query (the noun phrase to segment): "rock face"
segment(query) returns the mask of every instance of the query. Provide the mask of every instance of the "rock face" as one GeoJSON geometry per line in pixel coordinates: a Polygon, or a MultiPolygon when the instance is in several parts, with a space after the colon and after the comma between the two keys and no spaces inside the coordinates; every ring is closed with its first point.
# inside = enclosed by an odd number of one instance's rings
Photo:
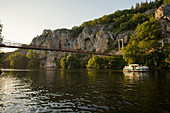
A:
{"type": "MultiPolygon", "coordinates": [[[[125,43],[127,43],[127,38],[129,34],[133,32],[134,31],[129,31],[117,34],[117,33],[109,31],[108,28],[110,26],[102,25],[96,25],[98,26],[88,27],[87,25],[77,37],[73,37],[72,32],[71,30],[65,29],[58,29],[52,32],[45,36],[41,35],[36,37],[32,40],[31,45],[44,46],[51,48],[71,49],[82,50],[93,51],[100,52],[104,52],[109,49],[109,46],[112,45],[116,45],[118,39],[125,38],[125,43]]],[[[54,61],[56,58],[61,56],[63,54],[56,52],[49,52],[45,54],[43,51],[38,51],[40,55],[41,65],[43,67],[55,67],[54,61]]]]}
{"type": "MultiPolygon", "coordinates": [[[[136,32],[133,30],[121,32],[114,32],[110,30],[111,25],[97,25],[95,26],[86,26],[78,35],[73,37],[73,33],[71,30],[65,29],[59,29],[52,31],[46,31],[43,35],[35,37],[30,44],[40,46],[46,46],[50,48],[72,49],[81,50],[93,51],[100,52],[106,52],[110,51],[111,53],[115,52],[113,48],[117,48],[117,43],[119,39],[123,39],[124,44],[128,44],[128,38],[129,34],[133,34],[136,32]]],[[[154,11],[155,13],[155,18],[160,20],[162,31],[162,33],[167,39],[170,38],[170,5],[165,5],[163,6],[158,8],[157,10],[155,9],[145,12],[145,14],[149,14],[147,13],[153,14],[154,11]]],[[[55,67],[55,65],[54,60],[57,58],[62,56],[62,54],[58,52],[48,52],[38,51],[40,55],[41,64],[39,64],[43,67],[55,67]]]]}
{"type": "Polygon", "coordinates": [[[170,4],[168,4],[163,6],[162,6],[157,9],[155,13],[155,18],[158,19],[162,19],[162,18],[166,19],[170,21],[170,4]]]}
{"type": "Polygon", "coordinates": [[[170,4],[166,4],[168,5],[165,5],[161,7],[158,8],[155,13],[155,17],[156,19],[160,19],[161,26],[162,30],[162,34],[163,34],[168,43],[170,43],[170,4]]]}

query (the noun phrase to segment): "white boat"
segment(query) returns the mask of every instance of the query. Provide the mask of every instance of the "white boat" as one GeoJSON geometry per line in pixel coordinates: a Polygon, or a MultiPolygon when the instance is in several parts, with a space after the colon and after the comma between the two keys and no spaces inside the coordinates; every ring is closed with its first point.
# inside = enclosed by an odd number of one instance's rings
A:
{"type": "Polygon", "coordinates": [[[138,72],[149,71],[149,67],[147,66],[141,66],[138,64],[129,64],[129,66],[125,66],[123,69],[123,71],[132,72],[138,72]]]}

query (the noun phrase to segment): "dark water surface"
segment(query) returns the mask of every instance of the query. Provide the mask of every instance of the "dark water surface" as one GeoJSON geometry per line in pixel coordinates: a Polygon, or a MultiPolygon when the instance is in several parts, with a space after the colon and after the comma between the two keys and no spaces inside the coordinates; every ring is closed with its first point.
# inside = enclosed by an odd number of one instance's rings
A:
{"type": "Polygon", "coordinates": [[[65,112],[102,112],[109,113],[107,112],[118,113],[166,113],[170,112],[170,70],[157,70],[145,73],[124,73],[119,71],[107,70],[91,70],[81,69],[65,70],[43,69],[45,70],[33,71],[14,70],[8,71],[4,71],[2,75],[0,75],[0,112],[4,113],[33,112],[31,113],[38,112],[42,113],[51,112],[56,112],[60,111],[65,112]]]}

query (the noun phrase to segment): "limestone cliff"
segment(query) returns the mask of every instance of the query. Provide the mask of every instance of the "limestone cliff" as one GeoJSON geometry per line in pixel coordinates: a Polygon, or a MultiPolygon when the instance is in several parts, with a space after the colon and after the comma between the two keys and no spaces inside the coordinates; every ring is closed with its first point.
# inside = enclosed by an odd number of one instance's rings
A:
{"type": "MultiPolygon", "coordinates": [[[[72,32],[71,30],[65,29],[58,29],[53,31],[47,30],[44,32],[49,32],[44,35],[41,35],[36,37],[32,40],[31,45],[46,46],[50,48],[73,49],[80,50],[94,51],[99,52],[111,51],[109,50],[116,48],[116,44],[118,39],[125,38],[124,43],[127,43],[127,39],[129,34],[135,32],[133,31],[128,31],[120,33],[116,33],[109,30],[108,31],[109,27],[108,25],[99,25],[95,26],[86,26],[78,36],[79,37],[73,37],[72,32]],[[111,47],[110,45],[112,45],[112,49],[111,47]]],[[[61,54],[62,53],[54,52],[47,52],[49,53],[45,55],[43,51],[38,51],[40,55],[41,62],[41,66],[50,67],[52,67],[56,65],[52,62],[56,59],[55,58],[60,56],[61,54]]],[[[113,50],[110,52],[114,52],[113,50]]]]}
{"type": "MultiPolygon", "coordinates": [[[[124,31],[125,32],[115,31],[111,30],[111,25],[105,24],[107,25],[101,24],[98,25],[92,26],[88,26],[84,27],[82,31],[76,36],[73,36],[73,34],[72,30],[66,29],[58,29],[53,31],[49,30],[45,30],[42,35],[36,37],[32,40],[31,44],[34,45],[42,46],[46,46],[50,48],[73,49],[82,50],[101,52],[115,52],[115,48],[117,48],[117,43],[119,39],[124,39],[124,44],[128,44],[128,38],[129,34],[134,34],[134,30],[124,31]]],[[[168,38],[170,37],[170,5],[164,5],[166,6],[159,7],[157,10],[155,9],[145,12],[146,14],[155,12],[155,18],[160,19],[161,26],[163,35],[168,38]]],[[[47,52],[46,54],[42,51],[37,51],[40,53],[41,65],[41,66],[48,67],[53,67],[55,66],[54,62],[55,58],[60,57],[62,53],[56,52],[47,52]]]]}
{"type": "Polygon", "coordinates": [[[162,6],[157,9],[155,13],[155,17],[156,19],[160,19],[161,26],[162,30],[162,33],[166,39],[169,39],[170,37],[170,4],[169,4],[162,6]]]}

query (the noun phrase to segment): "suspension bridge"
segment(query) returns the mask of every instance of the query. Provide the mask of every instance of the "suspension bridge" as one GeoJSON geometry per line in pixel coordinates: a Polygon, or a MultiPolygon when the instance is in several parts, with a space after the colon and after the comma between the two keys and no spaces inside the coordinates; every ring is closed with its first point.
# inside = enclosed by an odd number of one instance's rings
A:
{"type": "Polygon", "coordinates": [[[70,49],[66,49],[56,48],[57,47],[53,48],[52,48],[48,46],[33,45],[29,44],[31,45],[19,43],[9,40],[1,38],[0,39],[0,47],[11,48],[23,49],[38,50],[53,51],[61,52],[74,53],[90,54],[99,55],[109,56],[113,55],[113,54],[101,52],[95,52],[83,50],[70,49]]]}
{"type": "MultiPolygon", "coordinates": [[[[87,54],[102,55],[107,56],[116,55],[113,53],[114,54],[102,52],[96,52],[84,50],[70,49],[63,49],[58,47],[52,48],[48,46],[34,45],[31,44],[27,45],[29,44],[24,44],[9,40],[5,39],[4,38],[1,34],[3,25],[1,23],[0,26],[0,47],[10,48],[25,49],[38,50],[53,51],[61,52],[74,53],[80,53],[87,54]]],[[[120,50],[120,46],[119,44],[119,48],[120,50]]]]}

